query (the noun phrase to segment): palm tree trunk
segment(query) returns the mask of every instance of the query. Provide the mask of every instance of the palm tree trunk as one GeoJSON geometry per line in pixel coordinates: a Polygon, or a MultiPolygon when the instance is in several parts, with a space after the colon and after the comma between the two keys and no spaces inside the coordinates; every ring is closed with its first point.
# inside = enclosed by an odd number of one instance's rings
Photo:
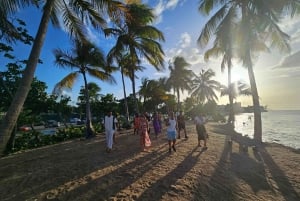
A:
{"type": "Polygon", "coordinates": [[[126,116],[126,121],[127,121],[126,123],[130,122],[129,121],[129,113],[127,99],[125,84],[124,77],[123,67],[121,67],[121,71],[122,81],[123,86],[124,100],[126,116]]]}
{"type": "Polygon", "coordinates": [[[44,9],[43,15],[39,26],[38,31],[33,44],[26,67],[23,74],[20,84],[9,108],[0,126],[0,153],[3,153],[15,125],[24,103],[27,97],[34,75],[37,65],[41,50],[43,46],[52,10],[55,0],[47,0],[44,9]]]}
{"type": "Polygon", "coordinates": [[[85,90],[86,106],[86,137],[85,135],[86,139],[87,139],[93,136],[94,134],[94,132],[91,120],[91,115],[92,117],[90,107],[89,93],[87,81],[85,72],[82,72],[84,80],[85,89],[84,92],[85,90]]]}
{"type": "MultiPolygon", "coordinates": [[[[249,35],[245,35],[244,38],[247,39],[243,41],[244,43],[243,45],[246,49],[245,56],[243,60],[243,61],[246,65],[248,72],[249,79],[250,83],[252,96],[254,113],[254,140],[258,142],[262,142],[262,128],[261,115],[259,99],[256,82],[254,74],[252,62],[251,57],[250,40],[248,40],[250,38],[249,35]]],[[[242,5],[242,19],[244,22],[244,27],[246,30],[246,28],[250,29],[250,25],[247,11],[246,6],[246,2],[244,2],[245,4],[242,5]]],[[[249,31],[244,34],[247,34],[252,33],[249,29],[249,31]]]]}
{"type": "Polygon", "coordinates": [[[228,65],[228,83],[229,95],[228,93],[230,107],[229,109],[229,113],[228,124],[231,125],[231,128],[234,128],[234,120],[235,122],[234,115],[233,98],[233,93],[232,95],[233,91],[231,81],[231,67],[232,66],[228,65]]]}
{"type": "Polygon", "coordinates": [[[135,80],[134,76],[135,78],[134,71],[133,69],[132,72],[130,73],[132,73],[131,77],[132,85],[132,89],[134,98],[135,106],[136,113],[139,113],[138,100],[137,102],[135,87],[135,80]]]}
{"type": "Polygon", "coordinates": [[[258,142],[262,142],[262,128],[261,113],[259,99],[256,82],[252,65],[248,66],[248,71],[250,83],[252,95],[253,102],[254,116],[254,140],[256,140],[258,142]]]}
{"type": "Polygon", "coordinates": [[[180,101],[180,93],[179,88],[176,89],[177,95],[177,111],[180,111],[181,110],[180,101]]]}

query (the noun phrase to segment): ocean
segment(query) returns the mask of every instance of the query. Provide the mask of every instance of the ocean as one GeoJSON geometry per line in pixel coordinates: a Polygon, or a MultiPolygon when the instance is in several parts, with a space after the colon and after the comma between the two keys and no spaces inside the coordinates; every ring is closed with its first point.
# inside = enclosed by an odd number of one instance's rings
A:
{"type": "MultiPolygon", "coordinates": [[[[263,134],[262,138],[263,142],[269,142],[281,144],[290,147],[297,149],[300,149],[300,110],[273,110],[266,112],[262,112],[262,130],[263,134]]],[[[235,128],[236,131],[244,136],[247,135],[251,138],[253,138],[254,130],[254,113],[242,113],[236,115],[235,128]]]]}

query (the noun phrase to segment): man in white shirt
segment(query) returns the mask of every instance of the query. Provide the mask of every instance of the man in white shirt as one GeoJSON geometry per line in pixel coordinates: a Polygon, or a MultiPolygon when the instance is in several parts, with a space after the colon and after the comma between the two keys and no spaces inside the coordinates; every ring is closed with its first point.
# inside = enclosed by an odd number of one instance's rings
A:
{"type": "Polygon", "coordinates": [[[107,147],[106,150],[107,152],[111,152],[113,144],[113,138],[115,131],[117,122],[117,118],[115,118],[112,114],[112,112],[109,112],[108,115],[106,115],[104,119],[104,123],[106,139],[106,143],[107,147]]]}

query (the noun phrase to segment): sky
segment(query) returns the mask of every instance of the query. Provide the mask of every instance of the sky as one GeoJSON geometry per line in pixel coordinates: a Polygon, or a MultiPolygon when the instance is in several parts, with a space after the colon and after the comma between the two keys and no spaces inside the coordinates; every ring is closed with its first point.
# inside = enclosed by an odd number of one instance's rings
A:
{"type": "MultiPolygon", "coordinates": [[[[221,72],[221,66],[220,58],[212,58],[206,63],[203,58],[203,54],[207,48],[202,48],[197,44],[197,40],[205,23],[209,18],[198,13],[198,1],[192,0],[144,0],[143,3],[148,3],[153,9],[156,16],[156,19],[153,25],[164,33],[165,41],[161,43],[165,54],[166,70],[158,72],[152,67],[145,63],[146,71],[136,73],[138,77],[136,90],[138,91],[141,83],[141,78],[156,79],[169,76],[168,66],[168,62],[177,56],[183,56],[187,62],[191,64],[190,68],[197,74],[203,69],[211,69],[216,73],[216,77],[212,78],[227,86],[227,74],[221,72]]],[[[271,50],[271,52],[260,54],[253,62],[259,96],[261,105],[266,106],[271,110],[300,110],[300,93],[297,89],[300,83],[300,29],[298,29],[300,22],[299,17],[291,19],[286,19],[280,25],[283,31],[289,34],[291,38],[290,43],[292,51],[288,54],[279,52],[275,50],[271,50]]],[[[64,31],[54,28],[50,24],[40,58],[43,60],[43,64],[39,64],[35,74],[39,80],[46,82],[48,88],[47,92],[51,93],[55,85],[59,81],[70,72],[69,70],[61,69],[54,65],[54,60],[53,49],[58,48],[65,50],[70,49],[70,42],[68,37],[64,31]]],[[[29,8],[21,11],[18,15],[27,22],[27,28],[32,36],[35,36],[41,17],[41,11],[33,8],[29,8]]],[[[120,71],[113,74],[118,84],[112,85],[89,77],[87,82],[91,81],[96,82],[101,88],[101,94],[113,93],[116,98],[123,98],[123,92],[120,71]]],[[[108,52],[113,44],[114,40],[110,39],[106,39],[100,34],[90,30],[90,37],[104,52],[108,52]]],[[[242,79],[249,84],[247,70],[242,67],[242,63],[234,62],[233,71],[233,82],[242,79]]],[[[20,59],[27,59],[29,55],[31,47],[21,45],[17,45],[15,53],[20,59]]],[[[74,105],[80,88],[83,84],[83,79],[79,79],[71,90],[65,93],[72,97],[72,102],[74,105]]],[[[252,99],[249,97],[238,97],[236,101],[242,103],[242,106],[252,105],[252,99]]],[[[127,95],[132,93],[132,89],[130,79],[125,79],[127,95]]],[[[218,104],[228,104],[228,97],[223,97],[219,99],[218,104]]],[[[5,70],[3,58],[0,64],[0,71],[5,70]]],[[[183,98],[188,97],[189,93],[184,93],[183,98]]]]}

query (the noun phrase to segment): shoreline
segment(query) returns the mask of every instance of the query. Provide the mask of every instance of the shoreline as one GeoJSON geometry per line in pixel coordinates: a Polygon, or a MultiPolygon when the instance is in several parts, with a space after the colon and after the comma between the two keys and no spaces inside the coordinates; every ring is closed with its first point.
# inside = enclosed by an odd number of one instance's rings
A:
{"type": "Polygon", "coordinates": [[[230,201],[241,200],[300,200],[300,155],[297,150],[277,144],[264,143],[257,150],[248,145],[249,141],[243,137],[239,139],[232,138],[232,144],[228,143],[229,135],[234,133],[223,125],[209,122],[206,127],[209,133],[208,150],[204,151],[197,144],[197,139],[194,125],[187,123],[188,139],[177,140],[177,152],[168,153],[167,143],[164,132],[155,141],[151,133],[152,147],[149,152],[140,152],[139,141],[139,136],[131,134],[133,130],[126,130],[117,135],[117,143],[111,153],[105,153],[104,135],[99,135],[89,140],[75,140],[14,154],[0,158],[0,200],[6,201],[13,200],[33,200],[37,201],[42,200],[120,200],[161,200],[165,201],[174,200],[186,201],[197,200],[226,200],[230,201]]]}

